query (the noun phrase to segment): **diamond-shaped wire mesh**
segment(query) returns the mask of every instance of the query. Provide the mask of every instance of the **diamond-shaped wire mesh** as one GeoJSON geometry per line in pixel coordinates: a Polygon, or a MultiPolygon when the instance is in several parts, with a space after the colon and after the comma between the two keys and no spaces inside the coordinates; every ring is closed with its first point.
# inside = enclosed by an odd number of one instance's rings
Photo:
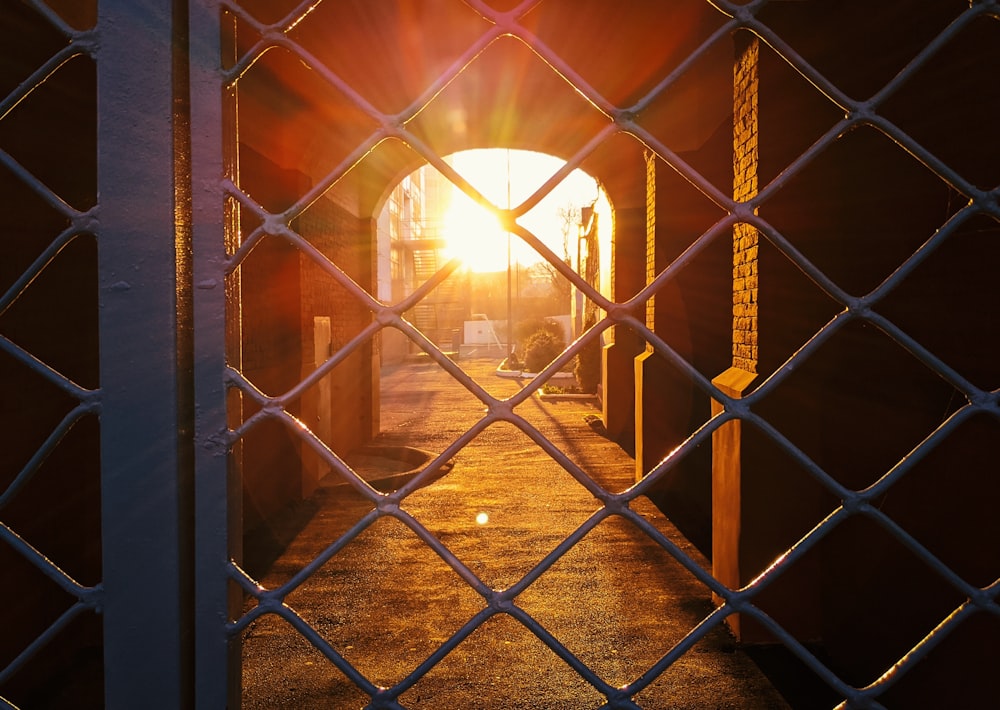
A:
{"type": "MultiPolygon", "coordinates": [[[[272,130],[271,143],[309,160],[317,153],[293,145],[294,126],[282,126],[281,108],[307,101],[297,91],[331,97],[324,110],[338,142],[310,172],[319,178],[302,190],[268,166],[247,174],[281,194],[261,200],[251,185],[237,180],[228,189],[251,221],[229,265],[246,283],[254,254],[272,239],[292,247],[282,259],[301,259],[336,283],[347,309],[371,314],[368,324],[345,334],[332,356],[302,380],[267,390],[242,366],[229,371],[229,381],[255,410],[233,434],[236,442],[273,419],[352,485],[371,510],[282,588],[263,590],[237,568],[234,576],[257,604],[232,627],[236,634],[267,612],[286,619],[380,707],[406,706],[406,692],[454,646],[468,643],[499,614],[517,619],[603,695],[608,707],[624,707],[727,615],[737,612],[780,642],[854,707],[871,707],[974,614],[998,615],[996,571],[972,580],[947,561],[953,553],[907,510],[890,504],[897,486],[932,487],[916,471],[946,448],[950,435],[973,424],[996,429],[996,375],[973,362],[967,372],[949,361],[964,362],[960,348],[936,338],[926,342],[909,334],[915,317],[897,294],[913,291],[912,283],[935,284],[938,273],[915,280],[943,252],[983,235],[997,241],[997,175],[963,168],[978,148],[995,154],[995,145],[936,144],[934,122],[920,119],[919,83],[939,65],[952,68],[963,41],[995,48],[998,28],[996,3],[982,2],[935,11],[902,3],[887,12],[921,27],[923,44],[913,57],[880,51],[870,73],[845,71],[852,54],[880,44],[864,32],[871,7],[856,8],[858,33],[823,37],[824,10],[800,16],[776,3],[713,3],[707,12],[674,9],[677,29],[640,3],[617,8],[612,19],[604,3],[527,2],[503,12],[482,1],[397,9],[392,28],[431,33],[442,41],[433,56],[408,55],[405,39],[387,33],[386,17],[368,5],[328,2],[264,10],[251,2],[222,4],[237,21],[239,54],[225,76],[242,92],[269,70],[282,77],[274,53],[309,79],[285,85],[290,95],[269,105],[274,113],[244,131],[272,130]],[[400,167],[427,162],[478,202],[488,202],[442,158],[460,97],[483,92],[482,77],[505,78],[504,61],[542,77],[543,95],[520,96],[517,80],[489,87],[500,99],[461,117],[462,122],[494,122],[492,137],[500,148],[536,110],[554,113],[562,133],[536,139],[567,157],[566,167],[521,206],[490,208],[603,311],[604,317],[543,373],[549,376],[611,327],[631,330],[705,401],[705,417],[695,418],[676,448],[627,491],[611,494],[515,411],[541,384],[536,381],[505,401],[493,397],[402,316],[458,268],[453,261],[402,303],[384,305],[362,286],[366,268],[313,242],[296,225],[309,208],[344,185],[374,173],[387,189],[398,175],[379,176],[375,157],[388,150],[411,154],[400,167]],[[407,496],[481,432],[503,421],[521,429],[603,504],[598,513],[554,547],[553,556],[502,591],[490,587],[419,518],[404,512],[407,496]],[[387,517],[401,521],[481,597],[485,607],[397,685],[380,690],[288,602],[329,561],[387,517]],[[585,649],[567,649],[520,599],[543,588],[533,581],[553,564],[562,564],[594,526],[612,519],[635,524],[712,591],[721,604],[699,628],[649,665],[608,685],[585,649]],[[403,332],[482,403],[483,417],[444,449],[418,481],[390,494],[377,493],[295,415],[301,394],[369,345],[379,329],[391,326],[403,332]],[[615,302],[567,266],[516,221],[565,175],[624,135],[641,142],[658,169],[657,179],[706,203],[688,238],[651,257],[649,277],[634,296],[615,302]],[[820,517],[808,518],[735,589],[721,584],[630,508],[734,420],[751,430],[791,474],[774,480],[796,491],[808,485],[820,517]],[[882,676],[846,681],[824,665],[781,622],[781,610],[761,601],[810,564],[838,537],[892,547],[934,578],[893,588],[893,594],[920,594],[922,584],[943,586],[954,602],[934,611],[936,623],[914,629],[899,651],[879,660],[882,676]],[[753,250],[750,260],[803,283],[811,309],[790,302],[785,344],[767,351],[734,347],[732,361],[762,378],[742,400],[716,387],[710,378],[725,367],[700,362],[651,316],[637,317],[655,297],[668,302],[671,289],[691,289],[687,281],[736,230],[736,249],[753,250]],[[752,76],[755,114],[782,109],[802,118],[795,137],[771,152],[764,142],[782,129],[764,125],[750,146],[737,147],[736,176],[751,161],[753,185],[740,184],[730,197],[733,163],[710,164],[684,146],[670,108],[703,98],[690,83],[696,67],[732,50],[731,34],[761,74],[752,76]],[[868,393],[874,407],[852,421],[802,427],[795,419],[820,422],[828,401],[800,402],[797,377],[828,377],[820,363],[841,362],[830,400],[842,392],[868,393]],[[934,391],[941,410],[911,422],[897,438],[875,431],[883,398],[904,408],[912,392],[916,408],[934,391]],[[907,231],[927,222],[892,181],[946,194],[949,205],[929,232],[907,231]],[[831,174],[854,181],[884,207],[860,204],[858,217],[822,187],[831,174]],[[817,49],[825,42],[844,42],[840,65],[817,49]],[[907,239],[879,245],[880,233],[897,228],[907,239]],[[802,233],[805,212],[828,229],[802,233]],[[497,115],[506,104],[527,107],[523,116],[497,115]],[[848,176],[844,167],[865,162],[871,173],[848,176]],[[720,415],[707,415],[711,399],[723,403],[720,415]],[[595,43],[608,52],[602,61],[592,61],[595,43]],[[834,456],[824,436],[844,442],[834,456]],[[898,378],[880,380],[887,361],[898,378]]],[[[758,302],[756,282],[770,277],[764,270],[740,271],[740,262],[726,288],[747,288],[755,310],[733,312],[732,328],[752,330],[785,304],[758,302]]],[[[974,103],[954,95],[942,105],[955,110],[954,128],[980,118],[961,109],[974,103]]],[[[997,310],[993,296],[985,322],[976,320],[971,302],[957,304],[972,329],[989,328],[997,310]]],[[[829,589],[838,589],[837,563],[829,563],[829,589]]],[[[262,284],[274,276],[273,258],[264,261],[262,284]]],[[[997,87],[981,85],[994,110],[997,87]]],[[[987,49],[983,67],[996,66],[987,49]]]]}
{"type": "Polygon", "coordinates": [[[100,406],[97,371],[96,148],[94,138],[96,91],[91,29],[94,19],[83,6],[60,15],[39,2],[4,7],[5,43],[0,72],[0,189],[2,193],[4,252],[0,268],[0,388],[3,392],[4,443],[0,455],[0,566],[4,571],[4,633],[0,648],[0,701],[35,704],[64,702],[99,676],[100,636],[94,612],[100,608],[100,500],[97,414],[100,406]],[[53,673],[66,673],[62,689],[38,681],[53,673]],[[64,659],[78,653],[75,671],[69,670],[64,659]]]}
{"type": "MultiPolygon", "coordinates": [[[[238,89],[239,142],[226,189],[238,236],[228,256],[230,319],[241,341],[228,354],[227,386],[241,399],[230,421],[234,457],[243,459],[245,519],[269,519],[277,499],[309,495],[308,486],[274,474],[288,465],[331,472],[357,504],[311,561],[270,590],[258,586],[250,563],[233,564],[228,572],[250,600],[227,634],[270,633],[266,624],[286,625],[315,664],[346,679],[344,702],[375,707],[420,706],[423,689],[466,670],[480,697],[491,694],[492,658],[533,644],[554,661],[558,680],[538,679],[525,654],[510,656],[516,686],[531,699],[548,683],[566,687],[565,703],[652,708],[694,654],[718,642],[725,620],[782,645],[850,707],[888,707],[944,676],[952,700],[987,677],[987,650],[997,642],[996,483],[987,463],[998,425],[995,264],[1000,256],[997,123],[1000,11],[995,0],[890,3],[676,2],[665,8],[649,3],[450,0],[402,4],[229,0],[212,5],[234,40],[220,76],[220,92],[238,89]],[[532,147],[565,157],[567,164],[522,205],[488,207],[600,310],[601,318],[533,381],[514,393],[476,379],[416,325],[417,312],[457,276],[453,260],[399,303],[376,299],[369,248],[379,200],[407,172],[426,162],[478,202],[488,201],[443,158],[478,141],[493,147],[532,147]],[[455,378],[473,415],[446,431],[418,477],[384,492],[368,486],[345,448],[378,422],[352,415],[371,404],[338,398],[341,440],[313,425],[335,377],[373,378],[380,330],[395,328],[427,355],[435,374],[455,378]],[[635,486],[610,484],[594,464],[555,444],[556,434],[531,415],[532,394],[590,344],[625,341],[627,334],[646,348],[643,444],[635,486]],[[483,559],[473,528],[434,515],[443,475],[468,449],[513,443],[556,471],[563,517],[501,571],[483,559]],[[633,175],[635,204],[616,204],[618,226],[645,221],[647,253],[617,254],[614,293],[597,289],[517,221],[574,168],[613,163],[616,152],[640,157],[619,170],[633,175]],[[734,578],[714,578],[697,552],[651,523],[644,500],[667,491],[664,508],[690,492],[676,486],[700,469],[702,498],[714,440],[741,423],[748,484],[744,532],[765,537],[734,578]],[[444,606],[453,592],[463,618],[426,637],[400,640],[395,673],[379,678],[344,634],[390,612],[357,598],[343,604],[345,619],[315,611],[306,599],[331,594],[323,579],[354,574],[368,595],[388,604],[408,592],[403,561],[434,569],[444,606]],[[651,610],[666,567],[718,602],[688,634],[644,645],[614,608],[594,608],[591,586],[637,585],[651,610]],[[621,581],[612,567],[564,588],[555,582],[593,544],[631,535],[659,546],[649,579],[621,581]],[[788,610],[804,599],[839,600],[820,628],[804,627],[788,610]],[[752,378],[753,388],[738,392],[714,377],[731,365],[752,378]],[[817,635],[834,657],[855,656],[862,670],[840,668],[806,643],[817,635]],[[388,557],[369,570],[362,544],[383,540],[388,557]],[[323,304],[330,322],[304,321],[302,303],[323,304]],[[309,133],[291,119],[300,110],[317,112],[309,133]],[[576,614],[594,643],[569,635],[576,614]],[[553,615],[544,602],[562,596],[568,613],[553,615]]],[[[17,601],[34,605],[0,641],[0,694],[5,698],[100,602],[96,224],[97,214],[94,4],[33,1],[6,4],[0,91],[0,177],[6,250],[0,265],[0,373],[6,428],[0,468],[0,550],[5,589],[40,590],[17,601]],[[63,500],[38,492],[74,491],[63,500]]],[[[303,670],[282,666],[273,672],[294,683],[303,670]]],[[[515,529],[494,516],[493,536],[515,529]]]]}

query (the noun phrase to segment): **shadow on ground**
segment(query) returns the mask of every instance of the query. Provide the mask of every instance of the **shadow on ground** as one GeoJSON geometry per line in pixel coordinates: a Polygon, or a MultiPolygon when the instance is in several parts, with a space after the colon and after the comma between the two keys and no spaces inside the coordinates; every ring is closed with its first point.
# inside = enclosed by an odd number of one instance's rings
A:
{"type": "MultiPolygon", "coordinates": [[[[243,707],[361,708],[372,700],[361,686],[388,688],[404,708],[546,709],[603,707],[615,688],[629,685],[640,708],[776,709],[789,707],[749,656],[738,648],[722,623],[703,624],[713,611],[709,591],[691,571],[708,569],[706,560],[647,499],[641,497],[629,504],[639,519],[661,533],[689,560],[687,568],[630,519],[609,513],[591,491],[514,424],[501,421],[490,424],[452,458],[452,469],[404,498],[397,513],[376,515],[373,502],[349,486],[327,486],[266,529],[247,536],[245,568],[267,589],[278,588],[313,563],[315,570],[285,595],[288,618],[268,613],[251,622],[243,636],[243,707]],[[517,592],[512,602],[487,602],[495,589],[517,592]]],[[[434,362],[412,362],[383,375],[382,428],[377,444],[441,452],[485,416],[487,407],[434,362]]],[[[532,396],[515,410],[604,490],[621,493],[634,481],[634,461],[618,446],[594,430],[595,405],[585,402],[540,402],[532,396]]],[[[496,362],[476,359],[459,364],[492,395],[503,399],[517,392],[519,383],[491,376],[496,362]]]]}

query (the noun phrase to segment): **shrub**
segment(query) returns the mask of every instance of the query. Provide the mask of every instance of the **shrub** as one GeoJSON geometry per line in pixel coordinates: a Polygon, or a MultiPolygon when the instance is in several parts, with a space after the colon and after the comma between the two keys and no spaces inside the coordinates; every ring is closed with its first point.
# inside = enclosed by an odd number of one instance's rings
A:
{"type": "Polygon", "coordinates": [[[545,332],[550,334],[561,340],[564,339],[564,332],[562,326],[556,321],[550,318],[530,318],[519,321],[515,326],[514,331],[514,336],[519,343],[524,343],[525,349],[528,340],[538,332],[545,332]]]}
{"type": "Polygon", "coordinates": [[[524,349],[524,366],[528,372],[539,372],[564,350],[565,344],[561,334],[557,335],[545,330],[538,330],[527,339],[524,349]]]}
{"type": "Polygon", "coordinates": [[[602,365],[600,340],[594,340],[583,347],[579,352],[576,359],[574,375],[582,392],[589,394],[596,393],[601,380],[601,373],[602,365]]]}
{"type": "MultiPolygon", "coordinates": [[[[602,347],[600,338],[595,338],[579,350],[575,359],[574,376],[582,392],[589,394],[595,394],[601,381],[602,371],[602,347]]],[[[597,314],[593,313],[586,317],[584,324],[584,331],[588,330],[594,326],[597,314]]]]}
{"type": "Polygon", "coordinates": [[[505,370],[518,371],[522,369],[523,365],[515,352],[511,352],[508,357],[507,357],[501,362],[500,369],[505,370]]]}

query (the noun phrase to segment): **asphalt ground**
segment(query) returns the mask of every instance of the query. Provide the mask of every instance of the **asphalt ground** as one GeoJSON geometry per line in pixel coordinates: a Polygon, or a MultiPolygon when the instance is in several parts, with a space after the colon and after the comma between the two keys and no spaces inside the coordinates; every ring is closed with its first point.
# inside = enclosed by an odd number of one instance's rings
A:
{"type": "MultiPolygon", "coordinates": [[[[392,516],[379,516],[287,596],[284,602],[367,680],[379,687],[406,686],[397,699],[401,707],[441,710],[566,709],[606,707],[609,700],[525,625],[536,622],[612,688],[636,683],[713,611],[708,589],[656,542],[630,521],[614,514],[600,522],[514,598],[515,613],[489,613],[487,600],[407,525],[392,516]],[[425,673],[420,673],[435,654],[442,657],[425,673]]],[[[502,590],[517,584],[602,507],[602,503],[515,425],[501,421],[488,427],[454,456],[450,471],[404,498],[400,508],[417,520],[487,587],[502,590]]],[[[372,699],[285,620],[268,613],[249,625],[243,637],[243,708],[366,708],[372,699]]],[[[643,709],[777,709],[789,707],[723,626],[714,626],[632,698],[643,709]]],[[[486,415],[486,407],[431,359],[423,358],[383,371],[379,445],[415,447],[437,455],[486,415]]],[[[247,540],[247,568],[264,587],[274,588],[289,580],[374,509],[370,501],[331,473],[317,494],[247,540]]],[[[634,482],[634,459],[602,434],[595,401],[542,401],[533,396],[515,410],[605,489],[619,493],[634,482]]],[[[511,397],[525,382],[496,376],[497,358],[463,359],[457,363],[495,398],[511,397]]],[[[706,570],[708,562],[646,498],[638,498],[629,506],[706,570]]]]}

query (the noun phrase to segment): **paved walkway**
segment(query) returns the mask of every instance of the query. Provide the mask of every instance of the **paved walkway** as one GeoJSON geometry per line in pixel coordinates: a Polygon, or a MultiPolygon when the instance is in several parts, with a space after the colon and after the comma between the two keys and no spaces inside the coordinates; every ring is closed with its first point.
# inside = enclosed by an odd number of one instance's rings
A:
{"type": "MultiPolygon", "coordinates": [[[[404,708],[502,710],[600,708],[608,700],[511,614],[492,614],[473,630],[462,627],[488,607],[482,596],[407,526],[393,517],[380,517],[287,597],[286,602],[369,681],[387,688],[405,680],[433,654],[443,653],[438,663],[399,696],[404,708]]],[[[633,523],[614,515],[600,523],[517,596],[514,603],[613,688],[635,683],[712,610],[708,590],[633,523]]],[[[600,502],[515,426],[497,422],[455,455],[451,472],[407,497],[402,506],[488,587],[502,590],[516,584],[601,507],[600,502]]],[[[249,626],[244,641],[244,708],[364,708],[370,699],[285,621],[266,615],[249,626]]],[[[634,698],[641,708],[781,709],[788,706],[722,628],[714,628],[634,698]]],[[[383,373],[381,443],[441,452],[485,414],[485,407],[435,363],[425,358],[383,373]]],[[[348,486],[328,485],[269,533],[272,540],[291,540],[272,563],[262,544],[249,563],[266,588],[284,583],[373,508],[348,486]]],[[[622,449],[595,432],[591,423],[599,411],[591,402],[542,402],[533,397],[516,410],[605,488],[621,492],[633,482],[634,462],[622,449]]],[[[458,363],[493,396],[510,397],[521,384],[495,375],[496,359],[471,359],[458,363]]],[[[644,497],[631,506],[704,567],[706,561],[644,497]]]]}

